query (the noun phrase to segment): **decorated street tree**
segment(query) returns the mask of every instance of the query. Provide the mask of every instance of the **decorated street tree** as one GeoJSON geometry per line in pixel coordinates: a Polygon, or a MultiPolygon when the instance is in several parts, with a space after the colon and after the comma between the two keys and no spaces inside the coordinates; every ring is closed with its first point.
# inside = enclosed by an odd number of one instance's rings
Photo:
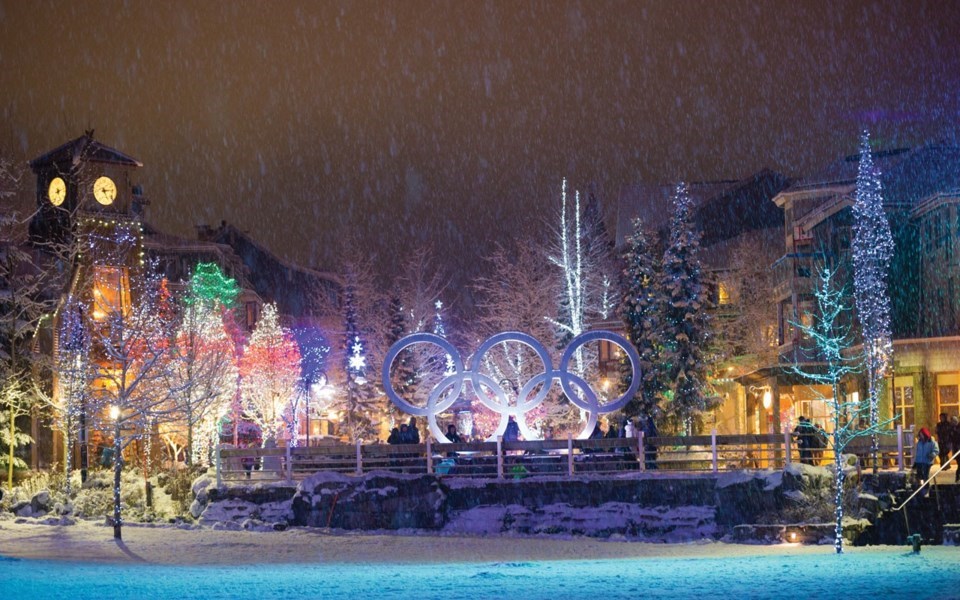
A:
{"type": "Polygon", "coordinates": [[[816,384],[829,385],[832,397],[821,397],[828,409],[832,430],[829,434],[829,444],[834,453],[835,505],[835,547],[837,554],[842,553],[843,539],[843,494],[846,475],[844,454],[847,447],[854,439],[872,436],[884,430],[890,421],[863,426],[869,414],[869,406],[859,401],[846,399],[844,382],[862,369],[863,357],[851,351],[855,341],[850,316],[852,307],[847,304],[848,291],[838,284],[836,271],[820,264],[816,271],[815,311],[810,314],[812,324],[792,323],[798,328],[821,368],[811,369],[797,365],[789,367],[794,373],[816,384]]]}
{"type": "MultiPolygon", "coordinates": [[[[507,247],[500,246],[486,259],[488,276],[478,278],[473,285],[477,308],[472,335],[479,342],[501,332],[516,331],[528,334],[545,346],[555,367],[559,359],[559,352],[550,342],[556,335],[554,327],[544,316],[556,313],[560,281],[536,241],[524,240],[507,247]]],[[[510,404],[515,404],[517,394],[530,379],[544,371],[538,356],[526,345],[516,342],[503,342],[493,347],[483,357],[481,372],[494,380],[505,393],[510,404]]],[[[546,435],[560,436],[565,432],[576,432],[579,413],[555,387],[539,408],[527,415],[528,424],[546,435]]],[[[475,430],[483,436],[490,435],[499,421],[499,414],[487,410],[478,399],[472,402],[471,411],[475,430]]],[[[487,389],[475,393],[490,393],[487,389]]]]}
{"type": "Polygon", "coordinates": [[[704,356],[709,336],[708,295],[699,258],[699,235],[692,222],[692,202],[686,184],[679,183],[673,198],[674,208],[668,243],[663,260],[660,286],[665,296],[665,305],[662,336],[664,347],[662,355],[670,400],[665,408],[670,421],[681,434],[692,434],[696,429],[702,415],[716,404],[707,395],[707,366],[704,356]]]}
{"type": "Polygon", "coordinates": [[[209,454],[218,434],[219,422],[228,410],[237,388],[237,368],[233,342],[225,329],[223,319],[224,309],[232,307],[239,290],[234,280],[225,277],[215,264],[201,262],[191,278],[179,324],[171,345],[166,372],[179,419],[168,424],[164,429],[164,438],[176,453],[178,441],[185,445],[185,460],[188,465],[209,454]]]}
{"type": "MultiPolygon", "coordinates": [[[[585,217],[579,191],[574,192],[572,202],[568,199],[567,182],[564,178],[561,189],[561,201],[555,233],[548,247],[548,258],[559,278],[558,294],[556,310],[544,316],[556,328],[556,335],[560,346],[585,331],[590,318],[606,319],[612,312],[614,303],[611,287],[613,276],[609,240],[595,236],[606,229],[598,227],[599,209],[594,209],[595,216],[588,221],[585,217]]],[[[586,376],[588,364],[593,363],[582,349],[574,355],[574,367],[580,376],[586,376]]]]}
{"type": "Polygon", "coordinates": [[[89,339],[85,331],[80,305],[71,297],[61,307],[55,358],[58,390],[49,399],[52,409],[53,422],[63,437],[66,493],[71,494],[71,480],[70,475],[73,458],[73,447],[81,427],[81,417],[88,392],[90,369],[89,339]]]}
{"type": "Polygon", "coordinates": [[[122,530],[120,488],[124,450],[133,442],[142,440],[148,443],[156,423],[172,418],[175,412],[165,374],[173,320],[172,302],[164,280],[154,264],[140,265],[140,223],[128,222],[91,224],[83,238],[89,263],[83,267],[83,287],[79,295],[88,302],[82,313],[89,315],[91,387],[88,395],[92,403],[87,406],[92,424],[113,438],[114,486],[114,537],[120,539],[122,530]]]}
{"type": "Polygon", "coordinates": [[[285,429],[291,438],[295,438],[295,404],[297,400],[300,371],[300,356],[297,344],[290,332],[280,326],[275,304],[265,304],[239,362],[241,381],[242,404],[245,416],[260,428],[264,448],[282,438],[285,429]]]}
{"type": "MultiPolygon", "coordinates": [[[[888,220],[883,207],[882,188],[878,171],[874,165],[869,144],[869,133],[865,130],[862,137],[856,196],[853,208],[854,221],[852,247],[854,274],[854,288],[857,313],[862,333],[869,408],[869,421],[872,427],[879,422],[879,404],[884,378],[891,363],[893,350],[890,317],[890,301],[887,281],[894,248],[894,244],[888,220]]],[[[872,460],[874,473],[878,468],[878,437],[876,433],[872,437],[872,460]]]]}
{"type": "MultiPolygon", "coordinates": [[[[663,346],[661,330],[664,299],[660,286],[661,282],[660,265],[640,219],[634,219],[633,232],[628,241],[628,247],[624,255],[624,266],[621,277],[621,288],[624,293],[618,310],[628,338],[639,354],[642,379],[638,394],[626,405],[625,412],[629,415],[640,415],[653,416],[657,414],[661,395],[665,389],[660,363],[663,346]]],[[[629,387],[631,375],[629,362],[625,361],[622,384],[624,389],[629,387]]]]}

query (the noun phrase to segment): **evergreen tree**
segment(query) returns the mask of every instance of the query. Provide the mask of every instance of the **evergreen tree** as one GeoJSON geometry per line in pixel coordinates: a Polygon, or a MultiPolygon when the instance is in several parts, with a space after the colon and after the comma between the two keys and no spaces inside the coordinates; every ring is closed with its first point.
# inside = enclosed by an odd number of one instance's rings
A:
{"type": "Polygon", "coordinates": [[[342,344],[343,354],[345,360],[344,371],[346,378],[345,392],[339,405],[342,415],[342,429],[351,441],[362,439],[372,439],[376,437],[375,424],[372,417],[378,410],[377,402],[378,396],[375,385],[366,379],[367,360],[362,333],[360,327],[356,295],[356,283],[354,273],[348,269],[345,278],[343,298],[343,312],[344,332],[342,344]]]}
{"type": "Polygon", "coordinates": [[[699,259],[699,235],[692,223],[692,202],[685,183],[679,183],[674,194],[674,212],[671,223],[669,242],[664,255],[661,279],[661,285],[665,298],[663,329],[663,364],[669,388],[670,403],[664,408],[679,432],[690,435],[698,428],[701,415],[715,406],[706,394],[707,365],[703,356],[709,339],[708,295],[699,259]]]}
{"type": "MultiPolygon", "coordinates": [[[[855,300],[863,339],[870,421],[872,427],[879,422],[879,401],[882,391],[884,376],[891,362],[893,351],[890,318],[890,303],[887,280],[894,249],[894,245],[888,220],[883,208],[882,189],[878,171],[874,166],[869,145],[869,132],[863,131],[855,202],[853,206],[854,232],[852,244],[855,300]]],[[[872,439],[873,468],[876,473],[879,441],[875,433],[872,439]]]]}
{"type": "MultiPolygon", "coordinates": [[[[658,412],[660,399],[664,389],[663,373],[659,366],[662,352],[661,323],[664,300],[660,285],[661,281],[660,266],[639,217],[633,221],[633,232],[628,241],[629,246],[624,255],[624,267],[621,274],[621,287],[623,294],[618,310],[628,338],[639,354],[642,380],[638,393],[624,409],[628,416],[644,415],[653,416],[658,412]]],[[[627,389],[632,381],[628,362],[624,359],[622,377],[623,389],[627,389]]]]}
{"type": "MultiPolygon", "coordinates": [[[[400,353],[392,364],[391,377],[393,388],[399,396],[408,402],[413,403],[418,379],[416,370],[412,367],[410,353],[405,351],[400,353]]],[[[390,328],[388,332],[387,345],[390,347],[408,334],[404,307],[398,294],[391,297],[389,306],[390,328]]]]}

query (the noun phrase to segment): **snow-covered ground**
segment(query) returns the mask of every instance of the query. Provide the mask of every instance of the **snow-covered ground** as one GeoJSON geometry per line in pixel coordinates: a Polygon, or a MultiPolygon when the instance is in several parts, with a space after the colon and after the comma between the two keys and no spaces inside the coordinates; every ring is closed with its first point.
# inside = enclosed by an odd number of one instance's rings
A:
{"type": "Polygon", "coordinates": [[[276,533],[195,529],[127,527],[123,544],[113,542],[110,529],[88,523],[65,527],[0,522],[0,598],[258,598],[370,597],[381,598],[585,598],[705,598],[719,593],[736,598],[960,598],[960,551],[954,547],[925,547],[919,556],[902,547],[850,548],[844,556],[833,555],[831,546],[747,546],[713,542],[690,544],[650,544],[580,538],[480,537],[413,535],[339,534],[302,529],[276,533]]]}

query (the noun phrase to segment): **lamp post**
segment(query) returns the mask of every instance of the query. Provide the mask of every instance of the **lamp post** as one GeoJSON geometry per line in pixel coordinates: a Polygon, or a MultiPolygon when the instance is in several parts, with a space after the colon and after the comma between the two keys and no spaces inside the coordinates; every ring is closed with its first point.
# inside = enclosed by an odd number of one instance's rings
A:
{"type": "Polygon", "coordinates": [[[114,423],[114,504],[113,527],[115,539],[121,539],[122,534],[120,489],[122,469],[122,462],[121,413],[119,406],[112,405],[109,411],[109,415],[114,423]]]}

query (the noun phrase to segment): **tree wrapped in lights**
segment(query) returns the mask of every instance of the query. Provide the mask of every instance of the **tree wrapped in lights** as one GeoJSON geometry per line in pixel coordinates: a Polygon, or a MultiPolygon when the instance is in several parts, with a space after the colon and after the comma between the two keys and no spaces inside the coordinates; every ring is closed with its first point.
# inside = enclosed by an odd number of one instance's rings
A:
{"type": "MultiPolygon", "coordinates": [[[[879,422],[879,403],[884,377],[891,363],[893,351],[890,318],[890,304],[887,279],[894,249],[894,244],[888,220],[883,208],[882,188],[878,171],[874,166],[869,144],[869,132],[863,131],[855,201],[853,206],[854,232],[852,243],[855,300],[862,333],[870,419],[871,427],[879,422]]],[[[871,450],[874,474],[878,468],[879,437],[875,432],[872,438],[871,450]]]]}
{"type": "MultiPolygon", "coordinates": [[[[549,262],[559,269],[560,280],[556,317],[548,316],[544,317],[556,328],[559,345],[563,346],[571,339],[585,331],[588,320],[592,317],[607,318],[612,308],[610,285],[612,279],[610,271],[609,240],[592,237],[591,232],[606,232],[595,224],[599,217],[599,208],[593,209],[596,215],[590,222],[584,217],[579,191],[574,192],[572,204],[568,197],[567,182],[564,178],[561,189],[561,201],[558,224],[548,254],[549,262]]],[[[584,349],[580,349],[574,356],[574,367],[579,375],[585,376],[589,358],[585,356],[584,349]]]]}
{"type": "Polygon", "coordinates": [[[167,375],[174,402],[181,418],[164,426],[164,440],[172,447],[174,459],[178,452],[178,444],[184,444],[186,464],[194,464],[195,460],[207,455],[215,442],[220,420],[228,410],[237,388],[237,365],[233,341],[225,329],[223,317],[224,311],[235,303],[239,288],[233,279],[225,277],[217,265],[210,263],[200,263],[191,277],[176,333],[169,353],[167,375]]]}
{"type": "Polygon", "coordinates": [[[239,370],[241,377],[242,406],[245,416],[260,427],[262,435],[262,444],[266,447],[268,440],[279,441],[285,428],[291,436],[296,437],[292,431],[295,421],[294,410],[298,392],[297,388],[300,372],[300,355],[296,342],[290,332],[280,326],[275,304],[265,304],[261,314],[239,361],[239,370]]]}
{"type": "Polygon", "coordinates": [[[153,263],[136,267],[141,246],[139,222],[94,225],[84,238],[91,261],[83,297],[89,299],[89,306],[84,312],[92,317],[90,329],[90,358],[94,425],[113,435],[114,481],[114,537],[120,540],[122,527],[120,489],[124,449],[134,441],[149,438],[156,423],[173,418],[175,413],[165,375],[172,325],[172,308],[166,284],[153,263]]]}
{"type": "Polygon", "coordinates": [[[674,206],[669,239],[662,263],[661,288],[665,296],[665,306],[663,324],[663,363],[671,397],[666,412],[679,431],[685,434],[693,433],[702,414],[716,405],[706,394],[707,366],[704,359],[704,350],[709,340],[708,296],[699,258],[699,234],[691,223],[693,203],[685,183],[680,183],[676,188],[673,200],[674,206]]]}
{"type": "Polygon", "coordinates": [[[61,307],[56,354],[57,391],[51,397],[54,423],[63,438],[67,496],[71,493],[70,475],[73,457],[72,452],[75,439],[80,429],[80,417],[84,407],[90,369],[89,362],[89,340],[84,331],[84,325],[80,307],[71,297],[61,307]]]}
{"type": "Polygon", "coordinates": [[[816,271],[817,283],[814,292],[816,303],[815,311],[810,315],[813,324],[794,323],[810,346],[822,368],[814,370],[795,365],[789,368],[796,374],[814,383],[831,386],[832,398],[821,397],[827,406],[832,427],[828,442],[834,453],[835,495],[835,549],[838,554],[842,553],[843,495],[844,482],[846,477],[843,454],[853,439],[874,435],[883,430],[891,421],[872,424],[865,428],[860,428],[868,415],[869,407],[858,401],[846,401],[844,391],[844,381],[862,370],[863,357],[849,351],[855,342],[849,317],[850,307],[847,303],[847,291],[836,282],[836,271],[820,264],[816,271]]]}
{"type": "MultiPolygon", "coordinates": [[[[634,219],[633,232],[628,241],[628,247],[623,257],[624,266],[621,277],[621,287],[623,294],[619,310],[628,338],[637,350],[640,357],[642,380],[637,396],[629,402],[625,410],[626,414],[654,416],[657,412],[661,396],[665,389],[661,367],[662,337],[662,315],[664,300],[660,287],[661,279],[660,266],[640,219],[634,219]]],[[[632,372],[629,367],[629,362],[625,361],[622,375],[624,390],[629,386],[632,372]]]]}

